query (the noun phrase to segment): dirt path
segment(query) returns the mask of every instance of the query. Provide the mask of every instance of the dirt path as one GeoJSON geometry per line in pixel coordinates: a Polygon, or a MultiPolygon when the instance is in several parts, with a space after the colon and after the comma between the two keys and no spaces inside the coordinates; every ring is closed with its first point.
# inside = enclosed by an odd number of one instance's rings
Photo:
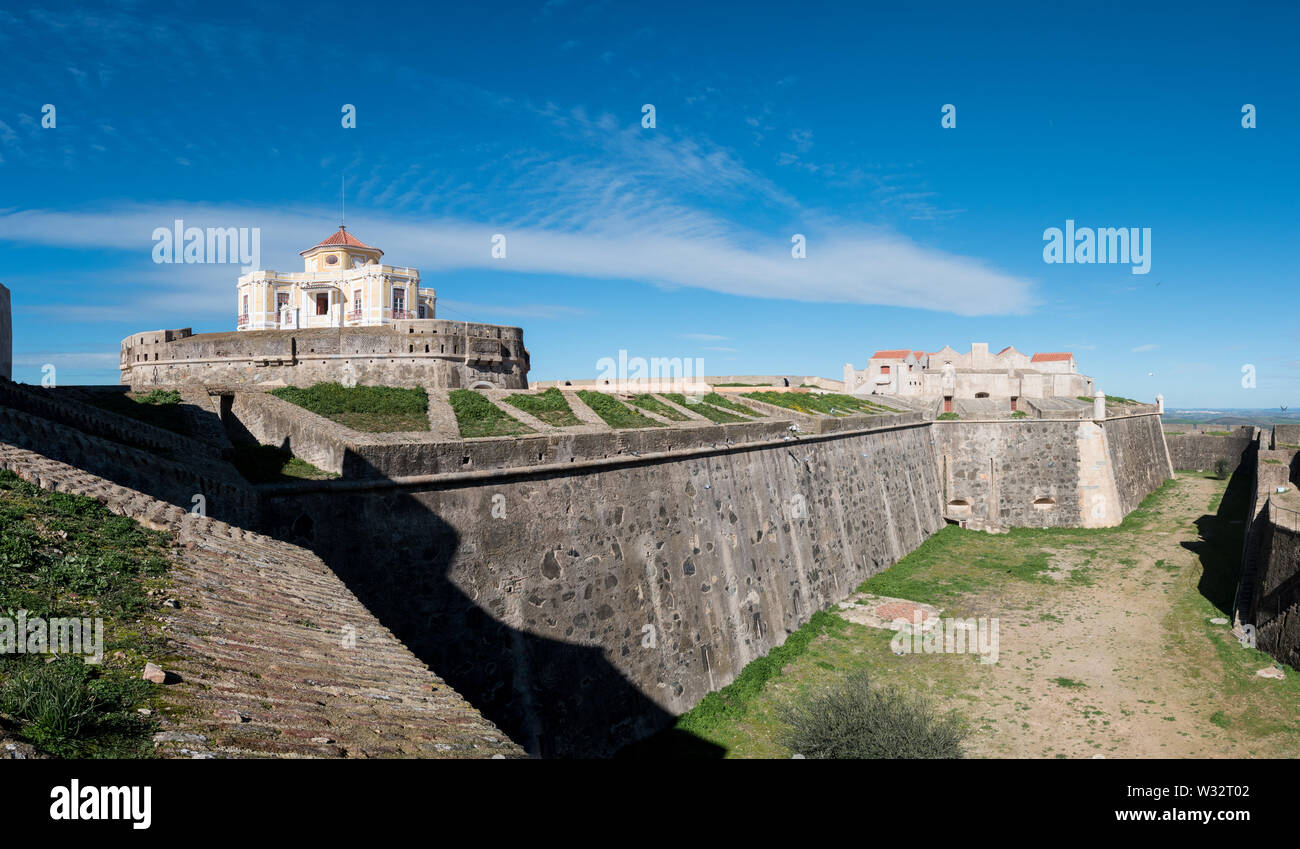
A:
{"type": "Polygon", "coordinates": [[[836,683],[853,670],[866,670],[876,684],[925,694],[941,708],[957,710],[973,729],[965,747],[971,757],[1294,757],[1300,754],[1300,673],[1287,669],[1285,680],[1263,679],[1254,673],[1274,663],[1264,654],[1241,646],[1226,625],[1211,621],[1224,616],[1235,585],[1245,510],[1241,485],[1227,490],[1224,482],[1188,473],[1171,482],[1130,515],[1120,528],[1020,530],[1002,536],[950,528],[863,586],[876,600],[841,606],[842,625],[821,635],[747,703],[736,719],[718,723],[707,735],[734,757],[789,757],[781,742],[782,708],[805,693],[836,683]],[[998,619],[998,662],[986,665],[970,654],[896,653],[874,605],[888,600],[890,611],[917,602],[947,617],[998,619]]]}
{"type": "Polygon", "coordinates": [[[1218,611],[1192,602],[1202,575],[1201,558],[1186,546],[1199,540],[1195,519],[1204,515],[1224,484],[1199,477],[1183,477],[1143,528],[1116,534],[1097,547],[1091,542],[1051,549],[1053,572],[1070,572],[1089,554],[1089,585],[1069,588],[1031,584],[1008,585],[972,598],[965,607],[1001,609],[1000,662],[981,670],[979,723],[970,745],[972,755],[1000,757],[1073,757],[1248,756],[1257,751],[1259,741],[1219,725],[1234,707],[1216,682],[1224,673],[1247,677],[1241,684],[1267,691],[1275,682],[1250,678],[1239,670],[1224,670],[1210,641],[1230,629],[1208,622],[1218,611]],[[1186,637],[1208,628],[1211,634],[1197,650],[1186,637]]]}

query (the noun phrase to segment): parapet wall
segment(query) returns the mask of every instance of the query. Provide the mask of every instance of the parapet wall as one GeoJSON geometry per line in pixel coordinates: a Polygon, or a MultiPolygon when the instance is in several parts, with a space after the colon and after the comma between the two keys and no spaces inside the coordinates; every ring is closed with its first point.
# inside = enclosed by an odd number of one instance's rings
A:
{"type": "Polygon", "coordinates": [[[138,388],[203,384],[223,386],[282,385],[306,386],[329,381],[387,386],[472,387],[480,384],[503,388],[526,388],[529,359],[521,328],[430,319],[397,322],[387,326],[233,332],[192,335],[188,329],[139,332],[123,340],[121,354],[122,383],[138,388]]]}
{"type": "Polygon", "coordinates": [[[1243,552],[1242,585],[1239,589],[1234,617],[1239,625],[1253,624],[1257,648],[1295,668],[1300,668],[1300,493],[1296,490],[1300,479],[1300,457],[1295,449],[1271,450],[1256,451],[1254,469],[1254,497],[1243,552]]]}
{"type": "Polygon", "coordinates": [[[607,465],[492,471],[477,478],[363,489],[361,481],[263,489],[268,531],[310,545],[393,631],[480,709],[532,751],[550,755],[601,755],[662,728],[708,693],[731,682],[746,664],[780,644],[815,612],[841,600],[864,580],[910,552],[943,524],[929,426],[914,423],[747,446],[724,445],[670,460],[625,456],[607,465]]]}
{"type": "Polygon", "coordinates": [[[1231,472],[1239,466],[1253,442],[1253,428],[1197,425],[1172,425],[1165,425],[1165,437],[1173,464],[1176,469],[1200,471],[1213,471],[1218,460],[1229,462],[1231,472]],[[1231,435],[1221,435],[1225,431],[1231,435]]]}
{"type": "Polygon", "coordinates": [[[10,292],[4,285],[0,285],[0,378],[7,379],[12,379],[12,325],[10,292]]]}

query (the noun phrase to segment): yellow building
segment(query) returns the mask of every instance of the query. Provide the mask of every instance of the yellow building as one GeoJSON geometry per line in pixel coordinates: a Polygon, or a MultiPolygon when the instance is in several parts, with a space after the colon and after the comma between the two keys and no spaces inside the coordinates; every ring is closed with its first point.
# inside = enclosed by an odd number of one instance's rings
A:
{"type": "Polygon", "coordinates": [[[282,273],[270,270],[252,272],[237,279],[237,330],[254,330],[387,325],[399,320],[435,318],[435,290],[421,287],[418,269],[380,264],[384,251],[361,242],[341,225],[336,233],[300,254],[304,260],[304,272],[282,273]]]}

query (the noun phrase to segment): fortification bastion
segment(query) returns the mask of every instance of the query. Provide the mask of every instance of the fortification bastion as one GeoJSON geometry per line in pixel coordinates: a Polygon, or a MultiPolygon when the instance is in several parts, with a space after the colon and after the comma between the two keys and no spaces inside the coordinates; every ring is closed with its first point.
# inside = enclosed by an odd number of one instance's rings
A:
{"type": "Polygon", "coordinates": [[[529,354],[524,345],[522,328],[436,319],[410,319],[388,325],[193,334],[189,328],[138,332],[123,340],[121,347],[121,383],[136,388],[186,385],[261,386],[309,386],[320,381],[410,387],[472,388],[483,387],[520,389],[528,387],[529,354]]]}

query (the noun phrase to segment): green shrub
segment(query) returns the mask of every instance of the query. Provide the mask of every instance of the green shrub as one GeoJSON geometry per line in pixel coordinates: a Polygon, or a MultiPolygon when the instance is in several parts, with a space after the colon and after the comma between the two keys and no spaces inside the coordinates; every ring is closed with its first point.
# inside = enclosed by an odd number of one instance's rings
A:
{"type": "Polygon", "coordinates": [[[968,732],[959,718],[952,714],[939,716],[925,696],[907,694],[893,688],[872,687],[865,672],[856,672],[830,689],[807,696],[781,711],[786,728],[780,734],[781,743],[793,753],[816,759],[907,759],[960,758],[964,756],[963,742],[968,732]]]}
{"type": "Polygon", "coordinates": [[[1011,418],[1016,419],[1022,419],[1027,417],[1027,412],[1018,410],[1011,413],[1011,418]]]}
{"type": "Polygon", "coordinates": [[[552,387],[542,392],[534,394],[517,394],[504,397],[504,402],[517,408],[554,427],[564,427],[580,425],[582,423],[572,411],[565,397],[558,388],[552,387]]]}
{"type": "Polygon", "coordinates": [[[1214,461],[1214,473],[1217,478],[1222,479],[1226,479],[1230,476],[1232,469],[1231,463],[1226,458],[1220,458],[1214,461]]]}

